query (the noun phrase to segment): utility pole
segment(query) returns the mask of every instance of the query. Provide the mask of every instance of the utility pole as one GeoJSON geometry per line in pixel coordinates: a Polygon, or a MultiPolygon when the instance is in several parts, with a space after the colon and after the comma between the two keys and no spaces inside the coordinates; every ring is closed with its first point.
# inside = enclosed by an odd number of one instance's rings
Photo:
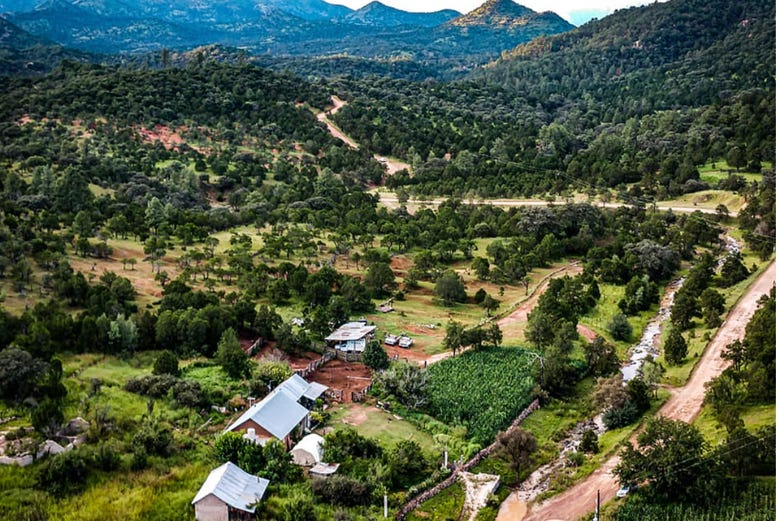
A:
{"type": "Polygon", "coordinates": [[[597,492],[596,504],[596,508],[594,516],[593,521],[599,521],[600,509],[600,488],[597,492]]]}

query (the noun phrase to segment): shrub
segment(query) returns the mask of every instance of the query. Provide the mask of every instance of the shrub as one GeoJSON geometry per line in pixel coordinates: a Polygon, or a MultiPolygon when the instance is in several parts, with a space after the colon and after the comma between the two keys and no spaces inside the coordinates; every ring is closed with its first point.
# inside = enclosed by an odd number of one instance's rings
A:
{"type": "Polygon", "coordinates": [[[584,432],[581,440],[579,446],[579,451],[586,453],[598,453],[599,449],[598,436],[592,429],[589,429],[584,432]]]}
{"type": "Polygon", "coordinates": [[[603,420],[606,428],[609,430],[620,428],[632,424],[640,415],[638,408],[632,401],[627,401],[622,407],[612,408],[606,411],[603,415],[603,420]]]}
{"type": "Polygon", "coordinates": [[[38,471],[37,480],[38,486],[55,495],[69,494],[79,492],[85,485],[90,469],[90,455],[84,449],[77,449],[48,457],[38,471]]]}
{"type": "Polygon", "coordinates": [[[179,372],[178,364],[179,360],[175,353],[169,350],[163,350],[157,357],[154,362],[153,371],[153,375],[161,375],[165,374],[174,376],[178,376],[179,372]]]}
{"type": "Polygon", "coordinates": [[[614,339],[620,341],[629,341],[633,333],[633,329],[626,315],[622,313],[616,313],[611,319],[607,326],[607,329],[614,339]]]}
{"type": "Polygon", "coordinates": [[[365,505],[370,501],[371,497],[369,486],[365,483],[354,478],[337,474],[328,478],[316,478],[312,480],[311,485],[314,495],[322,500],[331,504],[337,504],[347,506],[352,506],[365,505]]]}
{"type": "Polygon", "coordinates": [[[174,384],[172,392],[174,400],[181,406],[186,407],[198,408],[206,404],[207,400],[200,386],[199,382],[191,380],[180,380],[174,384]]]}

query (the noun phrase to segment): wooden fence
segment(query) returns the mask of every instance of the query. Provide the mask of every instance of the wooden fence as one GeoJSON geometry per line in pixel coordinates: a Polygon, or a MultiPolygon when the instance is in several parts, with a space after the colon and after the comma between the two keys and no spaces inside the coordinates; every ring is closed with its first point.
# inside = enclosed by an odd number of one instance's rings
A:
{"type": "Polygon", "coordinates": [[[316,360],[311,361],[305,368],[295,370],[294,373],[297,374],[303,378],[306,378],[319,369],[323,365],[328,361],[333,359],[336,356],[333,352],[327,351],[323,356],[316,360]]]}
{"type": "MultiPolygon", "coordinates": [[[[481,450],[469,460],[461,466],[456,469],[448,478],[413,498],[405,504],[404,504],[396,515],[396,520],[404,520],[407,515],[418,507],[424,502],[430,499],[448,487],[455,483],[460,472],[468,471],[478,464],[486,457],[498,449],[499,444],[497,440],[487,447],[481,450]]],[[[540,407],[539,399],[535,399],[527,408],[523,410],[517,418],[511,423],[509,428],[517,427],[526,418],[534,411],[540,407]]]]}
{"type": "Polygon", "coordinates": [[[334,357],[346,362],[358,362],[362,361],[362,352],[352,351],[344,351],[338,350],[332,347],[325,347],[325,354],[331,353],[334,357]]]}
{"type": "Polygon", "coordinates": [[[351,392],[351,402],[360,402],[364,401],[367,394],[371,389],[373,382],[368,385],[368,386],[361,390],[356,392],[351,392]]]}

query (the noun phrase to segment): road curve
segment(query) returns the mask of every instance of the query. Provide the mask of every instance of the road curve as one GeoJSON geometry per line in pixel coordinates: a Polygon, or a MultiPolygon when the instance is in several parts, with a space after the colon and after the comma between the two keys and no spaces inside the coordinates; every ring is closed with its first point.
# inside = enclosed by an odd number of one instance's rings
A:
{"type": "MultiPolygon", "coordinates": [[[[744,336],[746,326],[757,307],[757,303],[761,296],[769,293],[776,280],[776,263],[774,260],[763,273],[757,278],[730,312],[719,330],[704,352],[686,385],[673,394],[659,411],[658,416],[690,422],[697,416],[701,409],[705,393],[705,383],[720,374],[729,364],[719,356],[729,343],[744,336]]],[[[595,510],[596,493],[600,490],[602,499],[606,500],[614,496],[619,487],[612,473],[619,460],[619,456],[613,456],[583,481],[546,501],[532,506],[522,521],[575,521],[595,510]]]]}

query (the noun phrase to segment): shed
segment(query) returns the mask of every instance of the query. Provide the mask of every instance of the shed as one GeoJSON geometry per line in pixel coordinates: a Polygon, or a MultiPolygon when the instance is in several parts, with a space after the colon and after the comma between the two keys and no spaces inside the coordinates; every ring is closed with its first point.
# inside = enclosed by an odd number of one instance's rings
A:
{"type": "Polygon", "coordinates": [[[312,433],[301,439],[293,448],[291,452],[294,464],[310,467],[322,461],[324,442],[324,438],[317,434],[312,433]]]}
{"type": "Polygon", "coordinates": [[[248,519],[253,519],[256,504],[261,500],[269,484],[268,480],[247,473],[230,461],[211,471],[209,475],[192,501],[195,508],[196,521],[227,521],[248,519]]]}
{"type": "Polygon", "coordinates": [[[327,386],[317,382],[306,382],[299,374],[294,374],[278,386],[279,389],[287,393],[297,401],[304,397],[312,403],[323,394],[328,388],[327,386]]]}

